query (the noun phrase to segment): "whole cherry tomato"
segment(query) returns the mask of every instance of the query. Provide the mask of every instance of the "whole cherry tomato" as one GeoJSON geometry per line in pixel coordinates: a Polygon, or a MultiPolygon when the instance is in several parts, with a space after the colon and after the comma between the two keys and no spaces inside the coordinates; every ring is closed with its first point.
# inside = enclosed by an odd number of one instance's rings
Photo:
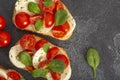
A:
{"type": "Polygon", "coordinates": [[[11,40],[11,37],[9,33],[5,31],[0,31],[0,47],[5,47],[9,45],[11,40]]]}
{"type": "Polygon", "coordinates": [[[0,16],[0,30],[4,29],[6,24],[6,21],[4,17],[2,16],[0,16]]]}
{"type": "Polygon", "coordinates": [[[16,14],[15,18],[15,22],[18,28],[26,28],[30,23],[30,18],[29,14],[28,14],[24,12],[18,12],[20,13],[16,14]]]}
{"type": "Polygon", "coordinates": [[[45,21],[45,26],[46,28],[50,28],[54,23],[54,14],[50,13],[47,12],[44,17],[45,21]]]}

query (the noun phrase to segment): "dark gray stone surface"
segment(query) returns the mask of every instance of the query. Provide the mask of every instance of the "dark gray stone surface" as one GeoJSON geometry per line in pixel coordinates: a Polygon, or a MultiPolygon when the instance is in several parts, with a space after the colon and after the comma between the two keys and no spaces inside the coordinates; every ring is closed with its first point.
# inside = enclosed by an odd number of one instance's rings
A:
{"type": "MultiPolygon", "coordinates": [[[[59,41],[45,36],[39,35],[49,40],[53,43],[66,49],[66,51],[67,51],[71,61],[72,71],[72,76],[70,80],[94,80],[93,78],[93,72],[91,68],[88,65],[85,58],[86,52],[89,47],[92,47],[97,49],[98,50],[101,57],[101,61],[100,65],[97,70],[97,77],[95,80],[120,80],[120,0],[62,0],[70,10],[73,15],[75,19],[77,24],[73,35],[70,40],[64,41],[59,41]]],[[[29,33],[28,32],[24,32],[15,28],[15,26],[13,25],[11,20],[14,7],[14,4],[16,0],[0,0],[0,15],[2,15],[6,18],[7,22],[7,25],[5,29],[7,31],[11,33],[12,39],[11,45],[5,48],[0,48],[0,64],[4,66],[6,68],[10,68],[15,69],[21,73],[27,80],[41,80],[39,79],[35,79],[30,76],[30,74],[25,71],[19,69],[13,66],[10,62],[8,56],[8,54],[10,47],[14,45],[16,41],[18,41],[21,36],[25,33],[29,33]]]]}

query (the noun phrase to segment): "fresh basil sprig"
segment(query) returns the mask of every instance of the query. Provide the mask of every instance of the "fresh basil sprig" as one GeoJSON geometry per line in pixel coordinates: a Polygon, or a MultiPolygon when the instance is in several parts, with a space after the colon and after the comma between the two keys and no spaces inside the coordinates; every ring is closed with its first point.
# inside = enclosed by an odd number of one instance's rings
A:
{"type": "Polygon", "coordinates": [[[52,6],[53,2],[52,0],[44,0],[43,4],[45,4],[43,5],[47,7],[52,6]]]}
{"type": "Polygon", "coordinates": [[[27,80],[25,78],[21,78],[20,80],[27,80]]]}
{"type": "Polygon", "coordinates": [[[63,10],[58,10],[55,14],[55,25],[57,26],[62,25],[67,21],[68,15],[68,14],[66,10],[62,9],[63,10]]]}
{"type": "Polygon", "coordinates": [[[36,69],[31,72],[32,76],[37,78],[40,77],[45,77],[49,71],[46,69],[40,68],[42,69],[36,69]]]}
{"type": "Polygon", "coordinates": [[[63,61],[59,60],[52,60],[48,65],[48,69],[49,67],[51,71],[52,70],[54,72],[63,72],[65,67],[65,63],[63,61]]]}
{"type": "Polygon", "coordinates": [[[38,31],[42,28],[43,28],[43,21],[41,20],[37,20],[35,23],[35,30],[38,31]]]}
{"type": "Polygon", "coordinates": [[[29,11],[37,14],[41,13],[41,11],[37,3],[33,2],[29,2],[28,5],[28,9],[29,11]]]}
{"type": "Polygon", "coordinates": [[[97,50],[93,48],[89,48],[87,52],[87,55],[86,56],[88,64],[93,68],[94,74],[94,78],[96,78],[96,72],[98,65],[99,67],[100,61],[100,57],[97,50]]]}
{"type": "Polygon", "coordinates": [[[18,60],[22,63],[27,66],[31,66],[32,64],[32,57],[27,53],[29,52],[21,52],[18,56],[18,60]]]}

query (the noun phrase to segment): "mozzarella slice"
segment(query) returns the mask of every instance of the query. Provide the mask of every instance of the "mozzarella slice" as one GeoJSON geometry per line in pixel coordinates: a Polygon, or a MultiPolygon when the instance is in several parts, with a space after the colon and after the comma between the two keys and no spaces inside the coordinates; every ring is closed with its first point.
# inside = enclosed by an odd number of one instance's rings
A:
{"type": "Polygon", "coordinates": [[[41,48],[34,54],[33,59],[33,66],[36,68],[38,68],[38,63],[39,65],[40,61],[42,61],[46,59],[46,54],[43,49],[44,48],[41,48]]]}
{"type": "Polygon", "coordinates": [[[0,76],[2,76],[6,79],[7,79],[7,75],[5,70],[1,69],[0,70],[0,76]]]}
{"type": "Polygon", "coordinates": [[[24,69],[22,68],[25,68],[25,65],[18,60],[17,57],[20,52],[23,51],[22,47],[20,45],[16,45],[14,46],[10,49],[9,56],[10,60],[16,67],[24,69]]]}

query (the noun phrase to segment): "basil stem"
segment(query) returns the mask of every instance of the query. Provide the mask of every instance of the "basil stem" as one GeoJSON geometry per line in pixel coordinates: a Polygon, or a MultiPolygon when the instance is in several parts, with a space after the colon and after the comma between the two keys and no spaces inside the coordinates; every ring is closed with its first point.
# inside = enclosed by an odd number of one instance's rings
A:
{"type": "Polygon", "coordinates": [[[98,65],[99,67],[100,61],[100,57],[97,50],[93,48],[89,48],[87,52],[87,55],[86,56],[88,64],[93,68],[94,76],[95,79],[96,77],[96,72],[98,65]]]}

